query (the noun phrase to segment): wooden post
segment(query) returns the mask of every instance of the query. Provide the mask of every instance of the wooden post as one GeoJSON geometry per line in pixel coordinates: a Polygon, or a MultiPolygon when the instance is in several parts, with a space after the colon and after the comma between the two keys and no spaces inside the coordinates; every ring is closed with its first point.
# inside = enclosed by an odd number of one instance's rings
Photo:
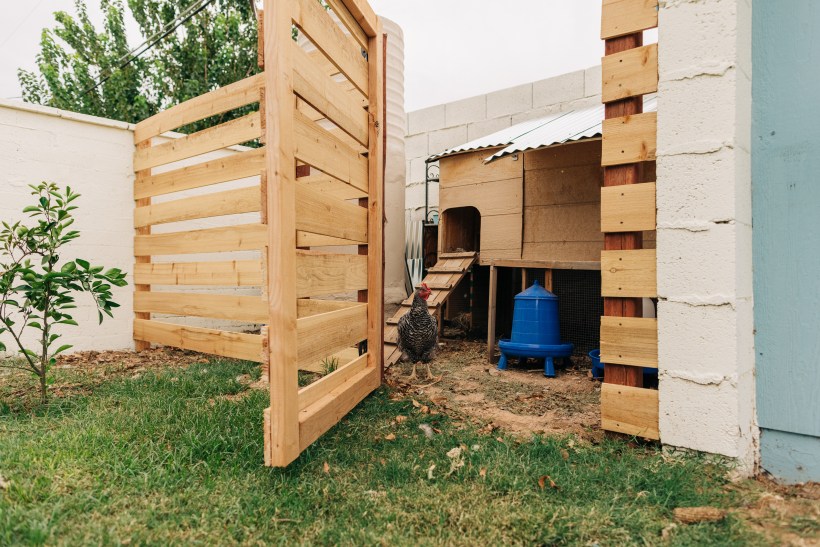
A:
{"type": "Polygon", "coordinates": [[[521,281],[522,279],[521,288],[522,292],[528,288],[527,269],[525,268],[521,268],[521,281]]]}
{"type": "Polygon", "coordinates": [[[552,293],[553,290],[553,269],[544,269],[544,288],[552,293]]]}
{"type": "MultiPolygon", "coordinates": [[[[135,350],[139,352],[149,349],[151,345],[149,341],[135,340],[135,350]]],[[[150,225],[134,229],[136,235],[148,235],[152,232],[150,225]]],[[[135,200],[135,207],[139,207],[151,205],[151,197],[135,200]]],[[[150,138],[136,144],[137,150],[143,150],[151,147],[151,140],[150,138]]],[[[135,264],[151,263],[151,256],[135,256],[135,264]]],[[[151,168],[139,171],[134,174],[137,180],[151,175],[151,168]]],[[[150,312],[136,312],[134,315],[135,319],[139,319],[150,320],[151,316],[150,312]]],[[[141,292],[150,291],[150,285],[141,285],[135,285],[134,292],[141,292]]]]}
{"type": "Polygon", "coordinates": [[[496,309],[497,289],[497,267],[492,263],[490,266],[489,285],[488,316],[487,351],[488,362],[493,363],[495,350],[496,309]]]}
{"type": "MultiPolygon", "coordinates": [[[[641,367],[611,364],[607,363],[605,370],[605,382],[636,387],[643,387],[643,376],[641,367]]],[[[639,183],[640,166],[636,163],[632,164],[604,167],[604,187],[639,183]]],[[[617,298],[609,297],[604,299],[604,315],[619,317],[642,317],[641,298],[617,298]]],[[[642,245],[642,232],[622,232],[620,233],[606,233],[604,237],[604,250],[623,250],[640,249],[642,245]]],[[[643,112],[643,96],[637,96],[610,102],[605,104],[605,119],[615,118],[643,112]]],[[[605,40],[605,54],[610,55],[641,46],[643,42],[643,32],[635,33],[605,40]]]]}
{"type": "Polygon", "coordinates": [[[264,12],[264,58],[270,70],[265,70],[265,134],[266,150],[268,242],[268,278],[270,411],[266,413],[267,445],[265,449],[266,465],[286,466],[299,455],[297,343],[296,269],[295,162],[293,147],[293,130],[295,103],[292,86],[291,31],[292,0],[266,0],[264,12]]]}

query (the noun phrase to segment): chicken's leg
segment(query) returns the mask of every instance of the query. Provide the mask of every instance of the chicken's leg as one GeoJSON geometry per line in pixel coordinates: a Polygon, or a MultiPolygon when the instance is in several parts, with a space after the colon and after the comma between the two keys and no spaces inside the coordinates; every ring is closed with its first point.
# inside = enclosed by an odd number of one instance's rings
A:
{"type": "Polygon", "coordinates": [[[417,374],[416,370],[418,362],[419,361],[415,361],[413,364],[412,372],[408,378],[408,381],[412,381],[417,379],[417,374]]]}
{"type": "Polygon", "coordinates": [[[430,364],[429,362],[426,363],[427,375],[427,379],[430,380],[434,379],[434,377],[431,371],[430,364]]]}

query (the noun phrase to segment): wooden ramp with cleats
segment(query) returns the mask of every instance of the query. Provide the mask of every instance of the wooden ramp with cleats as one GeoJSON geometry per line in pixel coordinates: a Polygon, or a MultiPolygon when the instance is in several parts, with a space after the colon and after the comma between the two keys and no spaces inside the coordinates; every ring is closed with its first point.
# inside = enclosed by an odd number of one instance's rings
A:
{"type": "MultiPolygon", "coordinates": [[[[429,312],[436,315],[440,326],[442,319],[441,312],[442,306],[449,297],[452,291],[460,282],[478,258],[478,252],[453,252],[439,254],[438,260],[434,267],[430,268],[423,281],[431,289],[431,294],[427,302],[429,312]]],[[[402,356],[397,345],[397,327],[399,318],[411,310],[413,299],[413,294],[401,303],[401,306],[394,316],[386,321],[384,339],[384,368],[394,365],[402,356]]]]}

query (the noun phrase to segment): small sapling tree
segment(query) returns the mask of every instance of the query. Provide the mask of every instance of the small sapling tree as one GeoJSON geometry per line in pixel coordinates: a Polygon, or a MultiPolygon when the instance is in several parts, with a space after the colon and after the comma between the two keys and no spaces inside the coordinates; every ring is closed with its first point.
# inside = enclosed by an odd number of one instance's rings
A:
{"type": "Polygon", "coordinates": [[[19,221],[14,223],[2,222],[0,235],[0,353],[8,350],[2,339],[12,340],[22,359],[16,362],[2,361],[0,366],[28,370],[38,377],[42,402],[47,400],[49,377],[49,371],[56,361],[56,356],[73,346],[57,343],[61,335],[55,331],[59,325],[78,325],[70,313],[75,306],[74,293],[90,293],[96,303],[100,323],[105,315],[112,316],[112,309],[119,306],[112,299],[112,286],[126,286],[125,273],[115,268],[105,270],[82,259],[62,260],[60,254],[64,246],[80,236],[78,231],[70,229],[74,221],[71,212],[78,207],[72,203],[80,196],[67,187],[63,191],[56,184],[43,182],[37,185],[31,185],[37,204],[22,209],[37,223],[28,226],[19,221]],[[36,342],[28,346],[24,332],[36,332],[36,342]]]}

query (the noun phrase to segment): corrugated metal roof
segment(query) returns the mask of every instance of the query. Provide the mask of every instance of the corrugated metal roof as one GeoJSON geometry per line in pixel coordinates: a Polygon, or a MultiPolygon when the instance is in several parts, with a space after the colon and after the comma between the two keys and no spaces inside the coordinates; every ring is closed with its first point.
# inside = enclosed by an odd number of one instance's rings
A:
{"type": "MultiPolygon", "coordinates": [[[[604,113],[604,104],[593,107],[561,113],[522,123],[448,150],[430,157],[428,161],[463,152],[501,146],[507,146],[484,160],[490,162],[508,155],[553,145],[601,136],[604,113]]],[[[656,99],[652,97],[644,102],[644,112],[656,111],[656,99]]]]}

